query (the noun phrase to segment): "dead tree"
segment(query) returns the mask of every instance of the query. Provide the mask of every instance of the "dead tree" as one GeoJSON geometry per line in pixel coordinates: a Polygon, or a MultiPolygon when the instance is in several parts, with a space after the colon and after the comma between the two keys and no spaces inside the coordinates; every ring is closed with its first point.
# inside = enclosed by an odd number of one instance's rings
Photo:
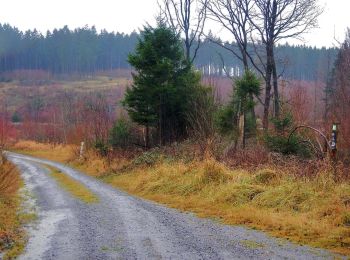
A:
{"type": "MultiPolygon", "coordinates": [[[[163,0],[159,3],[161,10],[162,14],[165,18],[167,23],[177,32],[181,34],[184,38],[185,53],[188,64],[192,64],[196,58],[201,42],[201,38],[203,34],[204,26],[206,18],[206,10],[205,5],[202,5],[199,1],[195,0],[163,0]]],[[[204,3],[208,0],[203,0],[204,3]]]]}

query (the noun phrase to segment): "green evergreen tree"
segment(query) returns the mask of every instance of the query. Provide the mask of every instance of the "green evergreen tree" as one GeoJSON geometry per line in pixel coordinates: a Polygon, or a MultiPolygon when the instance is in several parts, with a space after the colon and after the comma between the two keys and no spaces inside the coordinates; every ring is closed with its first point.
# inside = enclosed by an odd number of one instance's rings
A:
{"type": "Polygon", "coordinates": [[[235,147],[237,144],[238,135],[242,137],[242,146],[245,147],[245,143],[247,138],[255,134],[256,128],[255,106],[256,104],[254,100],[255,97],[259,97],[261,92],[261,83],[254,73],[248,69],[244,74],[242,78],[236,80],[235,85],[234,92],[230,103],[218,110],[216,123],[221,133],[232,136],[236,142],[235,147]],[[244,121],[243,125],[243,129],[239,129],[240,121],[243,116],[244,121]]]}
{"type": "Polygon", "coordinates": [[[157,130],[160,145],[176,140],[186,135],[186,114],[189,108],[189,101],[193,95],[193,88],[199,85],[200,76],[199,78],[191,67],[187,66],[180,38],[176,33],[161,22],[156,27],[146,26],[143,31],[136,47],[135,53],[129,55],[129,63],[135,68],[136,72],[133,76],[134,83],[132,87],[127,90],[125,97],[124,104],[132,120],[146,127],[146,146],[149,146],[149,130],[151,126],[157,130]]]}

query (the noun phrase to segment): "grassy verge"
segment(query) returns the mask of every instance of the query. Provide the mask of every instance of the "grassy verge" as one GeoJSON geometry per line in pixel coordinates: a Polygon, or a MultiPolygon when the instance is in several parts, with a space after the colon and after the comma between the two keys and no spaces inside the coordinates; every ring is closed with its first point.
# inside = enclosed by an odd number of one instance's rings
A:
{"type": "MultiPolygon", "coordinates": [[[[98,177],[105,182],[122,189],[132,194],[156,201],[178,209],[193,212],[202,217],[208,217],[219,219],[225,224],[244,225],[268,232],[277,237],[286,238],[298,243],[329,249],[335,252],[350,255],[350,186],[348,182],[336,183],[327,171],[319,172],[317,176],[312,178],[295,177],[288,173],[288,168],[275,168],[266,166],[257,170],[230,169],[221,163],[209,158],[202,160],[187,162],[163,156],[153,156],[149,152],[124,165],[118,171],[109,169],[103,159],[95,156],[87,160],[85,164],[80,163],[79,167],[88,168],[87,173],[98,177]],[[95,161],[99,161],[98,165],[105,165],[104,169],[94,166],[95,161]]],[[[55,159],[53,153],[49,152],[51,159],[55,159]]]]}
{"type": "Polygon", "coordinates": [[[63,173],[57,169],[49,166],[45,166],[50,169],[51,173],[50,175],[56,180],[61,187],[75,197],[86,203],[97,203],[98,199],[95,194],[94,194],[87,188],[79,182],[73,179],[67,175],[63,173]]]}
{"type": "Polygon", "coordinates": [[[114,186],[125,190],[133,194],[162,203],[182,210],[195,212],[202,217],[214,217],[227,224],[244,225],[261,230],[267,231],[273,235],[279,237],[287,238],[295,242],[330,249],[336,252],[350,255],[350,184],[337,184],[325,173],[320,173],[319,177],[313,180],[304,180],[292,177],[272,169],[264,169],[254,172],[249,172],[242,170],[231,170],[213,160],[209,159],[188,164],[177,162],[170,163],[162,162],[150,167],[136,168],[126,174],[106,176],[104,180],[114,186]]]}
{"type": "MultiPolygon", "coordinates": [[[[86,155],[89,159],[89,163],[82,161],[77,160],[79,152],[79,147],[74,145],[52,145],[39,143],[31,141],[19,141],[12,147],[12,151],[27,155],[41,158],[56,161],[62,163],[69,163],[73,167],[79,170],[92,176],[97,177],[102,173],[109,171],[111,165],[104,160],[99,157],[93,152],[88,151],[86,155]]],[[[120,161],[115,164],[121,165],[120,161]]]]}
{"type": "Polygon", "coordinates": [[[31,141],[20,141],[12,147],[12,151],[17,152],[24,154],[42,158],[50,160],[54,160],[60,162],[65,163],[71,160],[75,152],[78,148],[72,145],[51,145],[38,143],[31,141]]]}
{"type": "Polygon", "coordinates": [[[0,168],[0,253],[5,251],[4,259],[13,259],[22,253],[25,247],[26,241],[26,236],[23,227],[24,224],[32,220],[32,217],[21,211],[22,196],[20,195],[19,191],[22,185],[22,182],[19,174],[15,167],[8,162],[5,162],[0,168]]]}

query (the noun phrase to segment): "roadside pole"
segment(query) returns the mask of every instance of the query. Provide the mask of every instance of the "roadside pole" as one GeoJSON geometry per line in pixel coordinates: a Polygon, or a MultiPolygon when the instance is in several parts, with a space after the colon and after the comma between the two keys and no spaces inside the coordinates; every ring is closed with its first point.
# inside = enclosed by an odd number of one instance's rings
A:
{"type": "Polygon", "coordinates": [[[337,175],[337,170],[336,166],[337,162],[337,154],[338,148],[337,150],[337,145],[339,130],[339,123],[333,123],[332,126],[332,131],[330,143],[330,149],[331,147],[330,156],[332,161],[332,165],[335,178],[337,175]]]}

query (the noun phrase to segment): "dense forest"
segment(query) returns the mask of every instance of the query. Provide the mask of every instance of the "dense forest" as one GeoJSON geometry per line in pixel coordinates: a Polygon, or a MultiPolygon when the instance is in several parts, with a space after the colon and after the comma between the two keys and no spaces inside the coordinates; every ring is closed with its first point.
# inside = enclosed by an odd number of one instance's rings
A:
{"type": "MultiPolygon", "coordinates": [[[[7,24],[0,25],[0,72],[27,69],[38,69],[50,71],[54,74],[66,74],[77,73],[83,75],[89,75],[95,72],[105,70],[130,68],[127,59],[127,55],[134,50],[139,38],[139,34],[135,32],[128,34],[109,32],[105,30],[98,32],[95,27],[85,27],[72,30],[66,26],[52,31],[48,31],[45,35],[35,29],[24,32],[7,24]]],[[[281,73],[286,79],[305,80],[309,81],[318,80],[324,81],[331,69],[338,51],[336,48],[324,48],[320,49],[303,45],[294,46],[286,44],[275,47],[281,73]]],[[[222,74],[240,75],[243,70],[241,62],[228,51],[206,38],[202,43],[195,61],[195,66],[205,74],[222,74]]]]}

